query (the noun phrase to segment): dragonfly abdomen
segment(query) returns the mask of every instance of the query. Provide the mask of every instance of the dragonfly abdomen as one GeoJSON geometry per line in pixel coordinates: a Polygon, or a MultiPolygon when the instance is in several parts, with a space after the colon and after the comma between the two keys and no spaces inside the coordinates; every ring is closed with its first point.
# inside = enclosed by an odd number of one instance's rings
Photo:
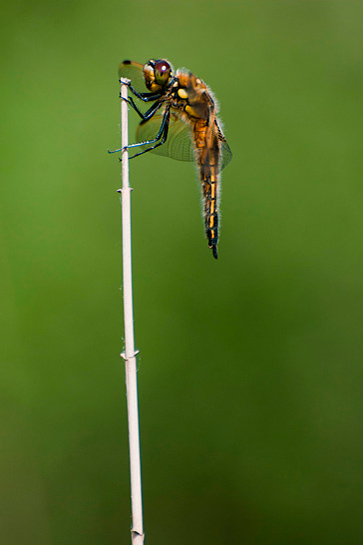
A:
{"type": "Polygon", "coordinates": [[[204,207],[205,229],[209,247],[212,249],[213,255],[217,260],[218,254],[217,255],[218,234],[219,236],[218,227],[219,222],[218,203],[218,182],[212,174],[211,176],[202,178],[202,183],[204,202],[204,207]]]}
{"type": "Polygon", "coordinates": [[[219,165],[220,146],[218,140],[213,134],[212,138],[208,138],[206,128],[203,130],[196,125],[194,134],[199,168],[202,187],[203,201],[203,209],[205,224],[205,230],[209,246],[212,250],[214,258],[218,258],[217,248],[219,232],[219,165]]]}

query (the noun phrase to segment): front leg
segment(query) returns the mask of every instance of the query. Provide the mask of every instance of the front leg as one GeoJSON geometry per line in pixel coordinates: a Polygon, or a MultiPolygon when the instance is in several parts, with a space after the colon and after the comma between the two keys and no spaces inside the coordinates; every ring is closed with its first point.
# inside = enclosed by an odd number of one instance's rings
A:
{"type": "Polygon", "coordinates": [[[147,102],[161,98],[163,94],[155,92],[153,92],[141,93],[135,90],[131,83],[127,83],[128,86],[131,91],[136,97],[145,102],[147,102]]]}
{"type": "Polygon", "coordinates": [[[124,100],[134,109],[144,122],[151,118],[158,109],[162,106],[163,102],[159,100],[153,105],[144,113],[140,111],[132,98],[132,97],[127,98],[121,97],[123,101],[124,100]]]}

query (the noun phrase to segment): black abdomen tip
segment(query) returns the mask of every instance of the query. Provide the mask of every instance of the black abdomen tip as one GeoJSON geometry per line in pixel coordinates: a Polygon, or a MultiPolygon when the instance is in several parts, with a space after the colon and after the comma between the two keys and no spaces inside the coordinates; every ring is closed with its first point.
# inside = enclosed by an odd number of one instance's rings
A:
{"type": "Polygon", "coordinates": [[[216,259],[218,259],[217,246],[213,245],[212,248],[213,257],[216,259]]]}

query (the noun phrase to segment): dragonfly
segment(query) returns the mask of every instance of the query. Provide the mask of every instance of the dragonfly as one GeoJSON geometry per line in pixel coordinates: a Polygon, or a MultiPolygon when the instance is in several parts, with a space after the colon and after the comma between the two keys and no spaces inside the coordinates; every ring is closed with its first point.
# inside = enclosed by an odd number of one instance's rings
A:
{"type": "Polygon", "coordinates": [[[218,246],[220,216],[219,212],[220,198],[221,170],[232,160],[232,154],[221,127],[221,123],[217,116],[219,110],[217,102],[209,87],[198,77],[186,69],[178,69],[175,74],[171,63],[165,59],[150,60],[145,64],[127,60],[122,62],[119,69],[119,77],[130,80],[128,86],[132,94],[125,100],[141,118],[136,134],[137,142],[126,147],[140,151],[130,157],[130,159],[149,152],[181,161],[195,161],[199,172],[202,192],[202,205],[206,237],[214,258],[218,259],[218,246]],[[134,97],[142,102],[135,102],[134,97]],[[142,108],[141,103],[147,103],[142,108]]]}

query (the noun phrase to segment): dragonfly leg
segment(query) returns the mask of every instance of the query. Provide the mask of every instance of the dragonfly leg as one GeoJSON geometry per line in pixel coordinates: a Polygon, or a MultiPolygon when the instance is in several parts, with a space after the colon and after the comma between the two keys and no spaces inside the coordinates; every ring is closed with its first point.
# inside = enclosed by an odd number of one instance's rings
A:
{"type": "MultiPolygon", "coordinates": [[[[165,128],[166,121],[170,122],[169,121],[169,109],[167,109],[164,114],[164,116],[159,130],[155,138],[147,141],[135,143],[136,144],[131,144],[126,148],[122,148],[110,151],[111,150],[107,150],[109,154],[114,153],[121,152],[125,149],[142,146],[155,143],[160,139],[163,132],[165,128]]],[[[146,121],[151,118],[160,107],[164,103],[160,102],[153,105],[144,115],[138,112],[142,117],[144,121],[146,121]]]]}
{"type": "Polygon", "coordinates": [[[120,97],[124,100],[132,107],[141,118],[144,121],[146,121],[152,117],[157,110],[161,107],[163,103],[159,100],[153,104],[144,114],[140,111],[131,96],[127,99],[123,97],[120,97]]]}
{"type": "MultiPolygon", "coordinates": [[[[155,139],[147,141],[137,144],[129,146],[130,147],[134,147],[138,145],[147,145],[152,143],[157,142],[157,143],[149,148],[138,153],[128,158],[130,159],[134,158],[148,152],[153,150],[158,147],[164,144],[167,138],[169,125],[170,115],[169,109],[167,109],[164,115],[162,123],[157,136],[155,139]],[[162,138],[159,142],[156,141],[162,138]]],[[[120,158],[120,163],[123,160],[120,158]]]]}
{"type": "MultiPolygon", "coordinates": [[[[168,107],[165,111],[162,121],[161,125],[158,132],[155,137],[155,138],[141,142],[138,142],[134,144],[129,145],[128,148],[131,148],[143,146],[156,143],[162,136],[165,131],[165,127],[169,124],[170,110],[168,107]]],[[[149,116],[152,117],[152,115],[149,116]]]]}
{"type": "Polygon", "coordinates": [[[131,91],[136,97],[145,102],[147,102],[161,98],[163,95],[159,93],[153,92],[155,93],[149,92],[151,93],[140,93],[134,89],[134,87],[129,82],[128,86],[131,91]]]}
{"type": "MultiPolygon", "coordinates": [[[[143,154],[149,152],[162,145],[166,142],[168,134],[170,115],[168,110],[164,116],[164,117],[162,125],[164,125],[163,128],[163,132],[159,135],[161,136],[161,140],[154,145],[149,148],[138,153],[130,157],[130,159],[134,158],[143,154]]],[[[155,139],[148,142],[142,143],[146,146],[148,143],[152,143],[156,140],[155,139]]],[[[122,159],[119,160],[122,161],[122,159]]]]}

